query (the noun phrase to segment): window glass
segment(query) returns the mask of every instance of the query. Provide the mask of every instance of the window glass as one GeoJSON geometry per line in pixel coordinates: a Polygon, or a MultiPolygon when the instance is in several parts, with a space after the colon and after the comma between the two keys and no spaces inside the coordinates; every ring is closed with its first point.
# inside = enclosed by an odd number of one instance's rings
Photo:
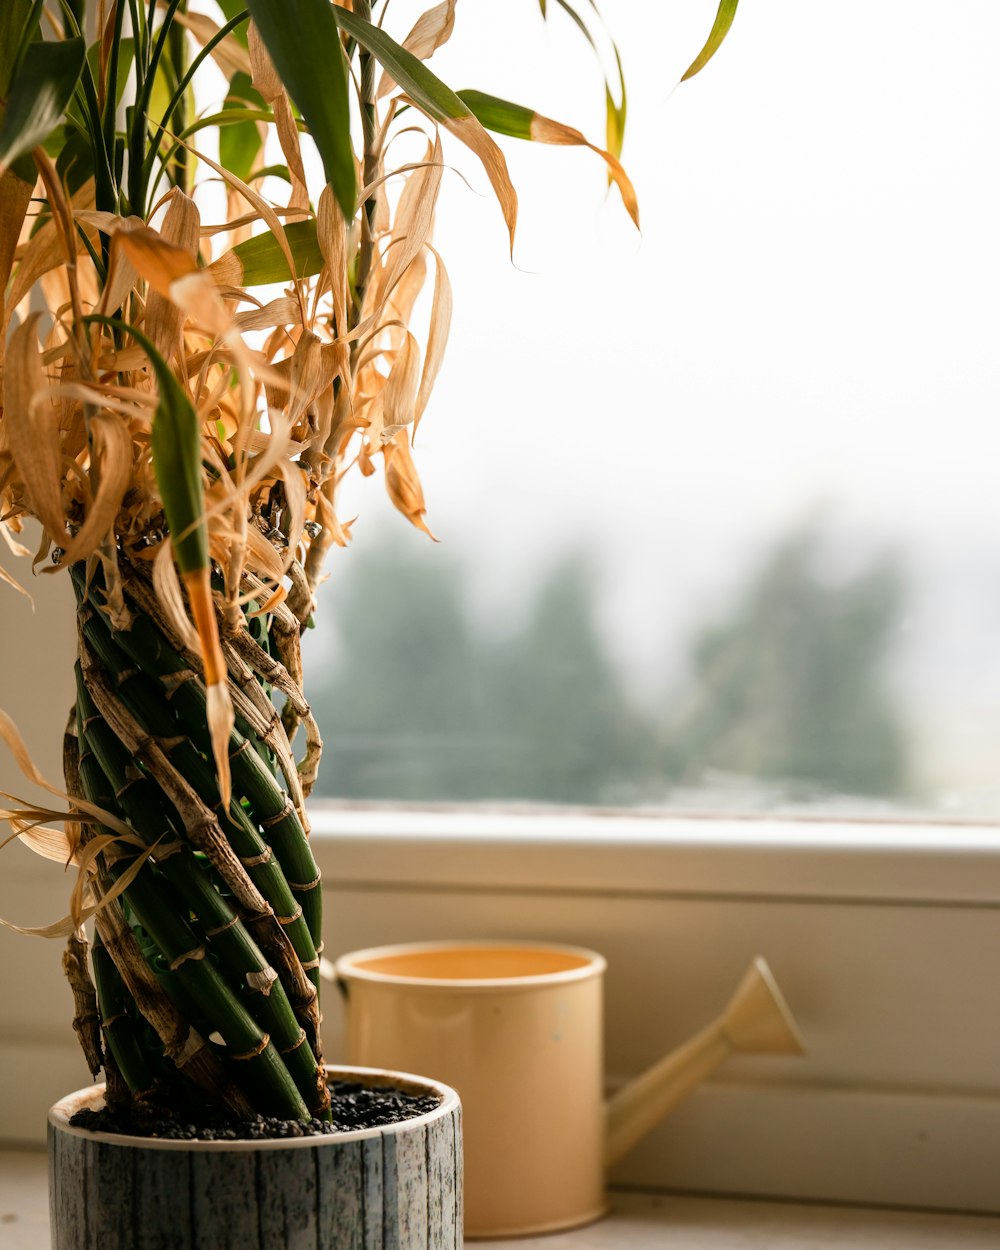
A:
{"type": "MultiPolygon", "coordinates": [[[[312,696],[328,744],[317,793],[338,798],[510,801],[745,809],[806,804],[841,810],[924,810],[978,818],[1000,810],[1000,530],[997,506],[997,243],[1000,7],[980,2],[807,5],[784,0],[741,6],[727,43],[701,76],[673,89],[711,24],[715,2],[645,6],[605,0],[600,9],[619,41],[630,93],[624,161],[639,191],[643,233],[636,234],[589,152],[505,142],[522,209],[512,264],[498,210],[456,143],[444,152],[472,185],[449,173],[434,232],[455,289],[456,312],[445,364],[414,446],[437,545],[393,513],[376,476],[348,484],[339,514],[357,518],[350,547],[334,554],[307,649],[312,696]]],[[[440,72],[603,135],[603,84],[586,45],[554,4],[548,27],[526,1],[460,8],[453,42],[438,53],[440,72]]],[[[386,20],[403,32],[411,15],[397,0],[386,20]]]]}

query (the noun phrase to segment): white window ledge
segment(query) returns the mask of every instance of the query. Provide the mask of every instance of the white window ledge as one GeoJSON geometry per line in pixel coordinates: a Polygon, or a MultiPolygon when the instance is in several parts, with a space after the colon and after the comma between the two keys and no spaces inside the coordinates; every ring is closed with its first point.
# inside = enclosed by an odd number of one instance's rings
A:
{"type": "MultiPolygon", "coordinates": [[[[588,945],[608,957],[606,1045],[609,1086],[629,1079],[716,1016],[754,955],[766,956],[806,1037],[810,1052],[804,1060],[734,1057],[628,1156],[615,1172],[617,1183],[653,1188],[1000,1213],[1000,997],[996,992],[996,952],[1000,951],[1000,831],[991,827],[813,819],[652,817],[639,814],[428,808],[398,810],[341,806],[314,809],[314,848],[325,878],[327,953],[392,942],[457,938],[520,938],[588,945]]],[[[327,996],[325,1031],[333,1054],[339,1042],[339,1003],[327,996]]]]}
{"type": "Polygon", "coordinates": [[[1000,903],[1000,829],[992,826],[801,818],[665,817],[588,811],[528,812],[470,807],[412,808],[317,805],[311,814],[317,852],[334,885],[376,880],[406,887],[422,886],[617,892],[664,896],[708,894],[732,897],[993,905],[1000,903]]]}

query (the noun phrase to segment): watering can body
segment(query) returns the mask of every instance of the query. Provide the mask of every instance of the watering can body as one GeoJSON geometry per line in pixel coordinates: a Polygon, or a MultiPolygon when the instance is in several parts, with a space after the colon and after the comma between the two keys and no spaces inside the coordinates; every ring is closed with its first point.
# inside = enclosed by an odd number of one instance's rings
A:
{"type": "Polygon", "coordinates": [[[466,1235],[471,1238],[524,1236],[577,1226],[599,1218],[606,1210],[605,1171],[662,1118],[671,1107],[735,1049],[801,1054],[801,1040],[763,960],[756,960],[721,1018],[624,1089],[606,1106],[603,1100],[603,956],[582,948],[506,942],[461,942],[377,948],[345,956],[336,964],[336,977],[347,997],[346,1062],[418,1072],[446,1080],[458,1090],[463,1102],[466,1235]]]}

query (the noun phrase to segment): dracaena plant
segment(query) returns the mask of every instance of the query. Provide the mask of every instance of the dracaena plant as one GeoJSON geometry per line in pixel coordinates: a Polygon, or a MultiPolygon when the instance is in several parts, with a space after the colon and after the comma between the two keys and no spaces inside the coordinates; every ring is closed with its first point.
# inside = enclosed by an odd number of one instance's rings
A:
{"type": "MultiPolygon", "coordinates": [[[[425,64],[453,32],[456,0],[436,4],[399,40],[367,0],[221,0],[218,7],[179,0],[5,0],[0,7],[0,279],[3,295],[0,527],[12,551],[72,580],[78,611],[77,697],[64,735],[65,809],[60,815],[10,799],[3,814],[32,849],[78,868],[69,915],[37,933],[69,939],[64,964],[75,996],[75,1024],[92,1072],[105,1071],[109,1102],[132,1103],[163,1094],[298,1119],[326,1115],[318,1004],[322,898],[305,803],[320,760],[321,740],[303,692],[300,633],[310,621],[326,555],[350,539],[336,496],[346,472],[382,473],[391,502],[421,530],[426,507],[410,448],[442,361],[452,307],[447,273],[430,235],[449,142],[462,142],[480,159],[513,241],[518,204],[495,133],[546,143],[590,145],[580,131],[483,91],[452,91],[425,64]],[[410,317],[429,270],[434,271],[426,332],[419,342],[410,317]],[[402,166],[393,163],[395,136],[420,126],[423,146],[402,166]],[[41,537],[33,554],[18,540],[30,518],[41,537]],[[229,90],[219,96],[210,63],[226,75],[229,90]],[[82,925],[93,918],[92,951],[82,925]]],[[[607,86],[607,147],[593,145],[634,220],[636,196],[618,160],[626,113],[619,72],[607,86]]],[[[737,3],[724,0],[694,74],[724,38],[737,3]]],[[[596,10],[554,4],[594,44],[596,10]]],[[[13,724],[3,716],[0,730],[26,772],[40,783],[13,724]]]]}

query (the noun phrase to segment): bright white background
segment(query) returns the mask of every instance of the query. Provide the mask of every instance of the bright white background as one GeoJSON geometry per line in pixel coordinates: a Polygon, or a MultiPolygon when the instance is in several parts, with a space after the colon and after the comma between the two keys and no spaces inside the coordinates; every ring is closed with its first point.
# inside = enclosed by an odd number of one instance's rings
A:
{"type": "MultiPolygon", "coordinates": [[[[1000,8],[983,0],[886,0],[822,6],[783,0],[744,0],[724,48],[700,77],[673,89],[712,24],[714,0],[639,5],[609,0],[601,8],[620,45],[628,79],[630,111],[624,161],[638,189],[644,230],[637,236],[590,153],[504,142],[522,206],[514,266],[507,259],[505,232],[480,170],[455,141],[445,151],[483,195],[472,195],[455,175],[446,181],[435,231],[455,288],[456,318],[444,370],[415,448],[434,531],[475,565],[480,609],[501,621],[515,617],[530,587],[564,547],[591,548],[603,571],[603,611],[615,649],[636,689],[659,690],[696,623],[725,605],[766,549],[806,517],[823,515],[849,563],[888,546],[902,553],[913,592],[893,660],[922,780],[951,811],[992,811],[1000,715],[1000,561],[996,500],[998,180],[994,149],[1000,90],[993,59],[1000,35],[1000,8]]],[[[463,0],[452,40],[432,62],[449,83],[492,91],[603,135],[603,89],[589,49],[554,3],[548,27],[530,0],[500,5],[463,0]]],[[[347,493],[344,512],[359,512],[354,559],[386,528],[380,484],[374,479],[347,493]]],[[[421,6],[393,0],[385,25],[400,38],[421,6]]],[[[389,524],[402,545],[424,541],[389,524]]]]}

